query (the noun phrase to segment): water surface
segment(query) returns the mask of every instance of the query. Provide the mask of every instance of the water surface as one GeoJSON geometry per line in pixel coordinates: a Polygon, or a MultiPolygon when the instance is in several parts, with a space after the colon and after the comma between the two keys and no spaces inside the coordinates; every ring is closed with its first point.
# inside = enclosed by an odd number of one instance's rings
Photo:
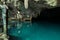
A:
{"type": "Polygon", "coordinates": [[[45,22],[32,22],[34,23],[26,22],[13,22],[12,25],[11,24],[8,30],[8,34],[12,37],[11,40],[60,40],[60,25],[57,23],[45,22]]]}

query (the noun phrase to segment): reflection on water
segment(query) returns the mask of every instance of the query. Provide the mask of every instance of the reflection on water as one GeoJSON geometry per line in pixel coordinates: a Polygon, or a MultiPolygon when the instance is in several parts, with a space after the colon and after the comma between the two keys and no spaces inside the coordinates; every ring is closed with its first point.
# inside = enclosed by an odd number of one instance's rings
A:
{"type": "Polygon", "coordinates": [[[28,22],[12,22],[12,25],[11,23],[9,30],[8,28],[8,33],[11,37],[10,36],[10,40],[60,40],[60,30],[59,32],[60,28],[60,25],[50,23],[46,22],[39,22],[41,23],[37,22],[32,22],[34,23],[28,22]]]}

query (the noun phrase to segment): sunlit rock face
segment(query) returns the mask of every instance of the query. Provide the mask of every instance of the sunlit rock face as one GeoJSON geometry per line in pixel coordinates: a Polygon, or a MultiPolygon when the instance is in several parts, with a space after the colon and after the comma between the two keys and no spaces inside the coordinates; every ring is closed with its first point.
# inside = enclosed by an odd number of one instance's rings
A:
{"type": "MultiPolygon", "coordinates": [[[[20,0],[18,3],[21,3],[19,4],[19,7],[16,8],[22,11],[22,13],[25,13],[25,14],[29,13],[29,14],[32,13],[32,14],[34,13],[34,14],[40,14],[41,11],[44,9],[49,8],[50,9],[50,8],[53,8],[57,6],[57,0],[28,0],[27,1],[25,0],[25,4],[24,4],[24,0],[20,0]],[[27,2],[28,2],[28,5],[27,2]]],[[[18,4],[17,5],[18,5],[18,4]]]]}
{"type": "Polygon", "coordinates": [[[41,11],[46,8],[50,8],[48,9],[56,7],[57,3],[57,1],[53,0],[48,1],[50,0],[43,0],[35,1],[29,0],[29,8],[31,8],[35,13],[40,14],[41,11]]]}
{"type": "Polygon", "coordinates": [[[37,1],[39,0],[35,1],[29,0],[29,7],[33,10],[38,13],[40,13],[40,11],[46,8],[50,8],[48,9],[53,8],[57,6],[57,0],[41,0],[37,1]]]}
{"type": "Polygon", "coordinates": [[[46,1],[48,5],[53,6],[57,6],[57,0],[44,0],[46,1]]]}
{"type": "Polygon", "coordinates": [[[20,3],[21,5],[20,6],[19,8],[23,13],[28,14],[40,14],[40,13],[43,9],[50,8],[48,9],[56,7],[57,3],[57,0],[31,0],[25,1],[26,3],[24,6],[24,2],[21,0],[20,3]],[[28,5],[27,3],[28,1],[28,5]],[[22,3],[23,4],[21,4],[21,3],[22,3]],[[26,5],[27,5],[27,6],[26,7],[26,5]],[[26,11],[26,9],[27,9],[27,10],[26,11]]]}

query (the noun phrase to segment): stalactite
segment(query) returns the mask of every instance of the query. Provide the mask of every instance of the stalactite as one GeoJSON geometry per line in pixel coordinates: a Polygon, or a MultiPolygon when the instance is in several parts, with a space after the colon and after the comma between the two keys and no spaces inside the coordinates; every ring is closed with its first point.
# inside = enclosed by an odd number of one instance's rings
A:
{"type": "Polygon", "coordinates": [[[28,7],[28,0],[24,0],[24,5],[27,10],[28,7]]]}
{"type": "Polygon", "coordinates": [[[6,0],[9,2],[10,2],[10,0],[6,0]]]}
{"type": "Polygon", "coordinates": [[[37,2],[38,1],[40,0],[33,0],[37,2]]]}

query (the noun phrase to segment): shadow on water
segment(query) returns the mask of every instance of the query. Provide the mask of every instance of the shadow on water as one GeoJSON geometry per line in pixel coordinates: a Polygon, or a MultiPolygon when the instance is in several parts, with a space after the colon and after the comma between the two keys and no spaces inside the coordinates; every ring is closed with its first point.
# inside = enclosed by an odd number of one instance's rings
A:
{"type": "Polygon", "coordinates": [[[12,36],[8,36],[10,37],[9,40],[22,40],[22,38],[20,37],[12,36]]]}

